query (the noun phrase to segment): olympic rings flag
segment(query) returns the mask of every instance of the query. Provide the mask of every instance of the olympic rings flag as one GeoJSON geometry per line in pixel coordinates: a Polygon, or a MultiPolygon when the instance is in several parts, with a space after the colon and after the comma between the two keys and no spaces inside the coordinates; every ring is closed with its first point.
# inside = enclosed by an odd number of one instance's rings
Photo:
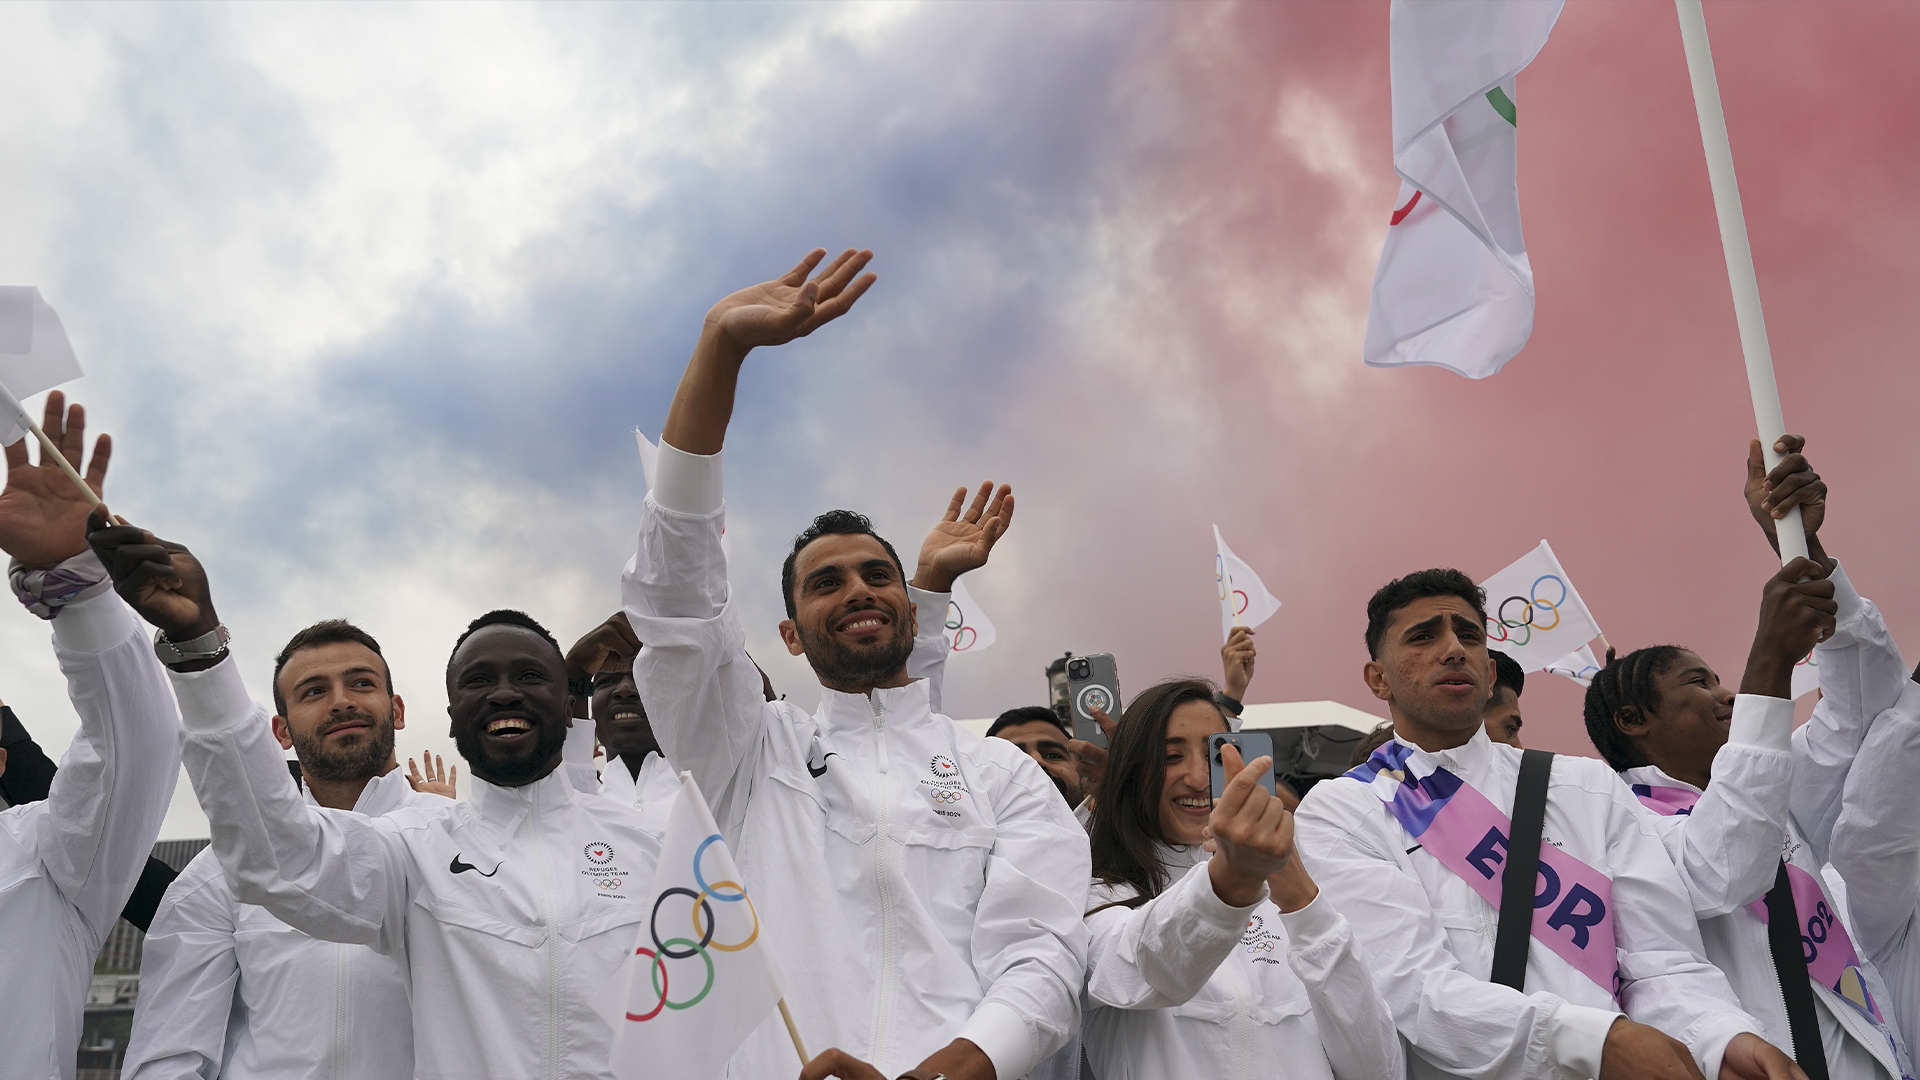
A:
{"type": "Polygon", "coordinates": [[[1257,627],[1280,609],[1282,603],[1270,594],[1257,574],[1228,548],[1216,524],[1213,529],[1216,542],[1215,589],[1221,612],[1224,643],[1235,625],[1257,627]]]}
{"type": "Polygon", "coordinates": [[[711,1080],[725,1072],[728,1059],[782,998],[760,914],[691,774],[682,772],[682,789],[672,810],[651,889],[639,898],[648,906],[633,952],[608,988],[613,1007],[605,1010],[615,1025],[610,1071],[621,1080],[711,1080]]]}
{"type": "Polygon", "coordinates": [[[1583,687],[1590,686],[1601,667],[1590,646],[1583,645],[1573,653],[1546,666],[1545,670],[1549,673],[1563,676],[1570,679],[1583,687]]]}
{"type": "Polygon", "coordinates": [[[964,578],[957,578],[953,583],[949,604],[945,616],[943,632],[950,655],[980,652],[993,645],[997,639],[997,630],[964,586],[964,578]]]}
{"type": "Polygon", "coordinates": [[[1600,635],[1600,629],[1545,539],[1536,548],[1503,570],[1484,579],[1489,647],[1506,653],[1528,673],[1555,666],[1600,635]]]}

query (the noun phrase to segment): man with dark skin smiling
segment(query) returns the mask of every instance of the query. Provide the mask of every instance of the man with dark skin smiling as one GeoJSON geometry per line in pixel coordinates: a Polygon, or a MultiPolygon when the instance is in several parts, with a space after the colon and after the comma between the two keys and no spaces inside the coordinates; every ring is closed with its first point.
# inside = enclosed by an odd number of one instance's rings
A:
{"type": "Polygon", "coordinates": [[[1522,753],[1488,738],[1483,717],[1495,673],[1487,649],[1483,592],[1457,570],[1426,570],[1382,586],[1367,606],[1365,683],[1390,709],[1395,735],[1354,772],[1315,786],[1296,813],[1298,843],[1320,886],[1353,925],[1364,928],[1376,978],[1410,1047],[1409,1078],[1664,1080],[1798,1080],[1804,1076],[1780,1050],[1762,1040],[1721,973],[1705,960],[1685,887],[1635,799],[1602,762],[1561,756],[1552,760],[1541,845],[1546,921],[1535,920],[1522,991],[1490,981],[1497,910],[1465,875],[1500,876],[1522,753]],[[1442,812],[1483,840],[1461,861],[1428,849],[1448,846],[1434,824],[1442,812]]]}
{"type": "Polygon", "coordinates": [[[412,991],[414,1044],[433,1047],[414,1064],[421,1080],[550,1076],[610,1078],[611,1026],[593,1001],[621,966],[648,911],[639,897],[651,880],[660,844],[631,808],[577,792],[559,766],[572,712],[564,659],[550,633],[523,612],[495,610],[475,620],[456,643],[447,667],[450,732],[469,768],[470,799],[404,807],[377,818],[329,810],[303,802],[273,739],[267,712],[248,699],[213,605],[205,573],[190,551],[131,526],[97,527],[88,537],[127,603],[159,629],[186,735],[184,760],[214,835],[213,847],[235,896],[316,939],[357,944],[403,959],[412,991]]]}
{"type": "Polygon", "coordinates": [[[605,765],[593,787],[597,793],[637,809],[653,831],[664,834],[674,800],[681,789],[677,774],[664,757],[633,678],[632,664],[640,648],[623,611],[615,613],[575,643],[567,655],[569,677],[575,680],[576,706],[588,704],[575,719],[591,719],[593,734],[606,753],[605,765]],[[578,690],[591,689],[587,702],[580,702],[578,690]]]}
{"type": "MultiPolygon", "coordinates": [[[[669,413],[623,594],[632,628],[646,644],[635,664],[636,683],[669,760],[694,774],[748,882],[769,899],[758,908],[789,986],[809,988],[786,999],[808,1044],[831,1047],[799,1071],[803,1078],[947,1077],[956,1080],[1016,1080],[1065,1043],[1076,1025],[1086,957],[1085,902],[1090,871],[1086,836],[1040,767],[1008,741],[975,737],[941,714],[933,688],[909,669],[920,612],[943,613],[954,577],[983,565],[1014,513],[1011,490],[984,484],[969,505],[963,487],[922,546],[911,582],[895,551],[862,515],[839,509],[821,515],[797,537],[780,577],[786,612],[778,632],[792,654],[804,656],[821,683],[819,710],[763,700],[759,675],[747,657],[724,552],[720,456],[748,352],[804,336],[846,311],[875,279],[862,273],[872,253],[847,251],[809,279],[826,254],[816,250],[784,277],[735,292],[712,307],[669,413]]],[[[770,1016],[731,1058],[729,1077],[791,1077],[799,1063],[779,1019],[770,1016]]]]}

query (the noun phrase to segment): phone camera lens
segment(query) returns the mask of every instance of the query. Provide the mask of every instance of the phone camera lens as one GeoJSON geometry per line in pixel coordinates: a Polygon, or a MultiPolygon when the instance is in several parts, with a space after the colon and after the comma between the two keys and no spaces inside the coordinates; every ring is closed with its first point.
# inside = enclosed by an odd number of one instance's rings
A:
{"type": "Polygon", "coordinates": [[[1087,678],[1090,674],[1090,664],[1087,660],[1077,659],[1069,662],[1068,673],[1070,678],[1079,679],[1087,678]]]}

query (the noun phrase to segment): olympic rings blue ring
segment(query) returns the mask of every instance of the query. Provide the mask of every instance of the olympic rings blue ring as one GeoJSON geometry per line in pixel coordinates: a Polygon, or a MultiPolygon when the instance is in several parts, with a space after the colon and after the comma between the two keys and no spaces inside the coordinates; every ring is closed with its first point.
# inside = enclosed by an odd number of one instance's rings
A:
{"type": "Polygon", "coordinates": [[[701,871],[701,861],[708,848],[714,844],[723,842],[723,837],[716,833],[703,840],[697,849],[693,859],[693,872],[696,882],[704,893],[722,901],[735,902],[745,899],[746,893],[742,889],[731,895],[716,892],[706,879],[701,871]]]}

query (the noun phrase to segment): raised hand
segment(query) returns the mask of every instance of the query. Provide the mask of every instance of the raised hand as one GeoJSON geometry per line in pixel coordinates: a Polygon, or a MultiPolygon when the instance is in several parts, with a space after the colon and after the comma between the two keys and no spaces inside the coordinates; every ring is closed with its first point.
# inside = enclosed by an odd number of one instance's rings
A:
{"type": "MultiPolygon", "coordinates": [[[[1091,742],[1077,739],[1070,739],[1067,744],[1069,750],[1075,757],[1081,780],[1084,798],[1091,808],[1101,782],[1108,762],[1109,750],[1091,742]]],[[[1088,709],[1110,746],[1117,726],[1116,721],[1102,709],[1096,706],[1088,709]]]]}
{"type": "Polygon", "coordinates": [[[825,257],[825,249],[814,250],[781,278],[742,289],[718,301],[706,314],[706,327],[725,343],[742,352],[760,346],[776,346],[807,335],[820,326],[844,314],[877,279],[874,274],[859,275],[874,255],[870,250],[847,249],[810,280],[806,277],[825,257]]]}
{"type": "MultiPolygon", "coordinates": [[[[87,549],[87,520],[92,506],[42,449],[40,465],[29,464],[29,437],[5,448],[7,475],[5,490],[0,493],[0,546],[30,570],[49,568],[87,549]]],[[[42,428],[78,471],[85,445],[85,410],[77,403],[68,408],[60,390],[48,394],[42,428]]],[[[110,436],[100,434],[84,477],[97,495],[102,492],[112,448],[110,436]]]]}
{"type": "Polygon", "coordinates": [[[1728,1044],[1723,1054],[1719,1080],[1807,1080],[1806,1074],[1783,1051],[1750,1032],[1744,1032],[1734,1037],[1728,1044]]]}
{"type": "Polygon", "coordinates": [[[1818,643],[1834,634],[1837,615],[1834,584],[1829,578],[1830,564],[1800,557],[1770,576],[1764,588],[1758,627],[1739,692],[1784,698],[1790,696],[1792,666],[1818,643]]]}
{"type": "Polygon", "coordinates": [[[428,768],[424,774],[412,758],[408,760],[408,783],[414,791],[439,795],[451,799],[457,798],[457,764],[449,770],[439,755],[423,754],[422,759],[427,762],[428,768]]]}
{"type": "Polygon", "coordinates": [[[1777,520],[1795,505],[1801,509],[1803,529],[1811,543],[1824,520],[1827,485],[1811,467],[1803,453],[1805,437],[1789,433],[1777,441],[1774,448],[1785,456],[1772,471],[1766,470],[1760,440],[1750,440],[1745,495],[1752,515],[1774,548],[1778,551],[1777,520]]]}
{"type": "Polygon", "coordinates": [[[87,523],[93,527],[86,537],[113,579],[115,590],[148,622],[165,632],[170,641],[184,642],[206,634],[219,626],[204,568],[186,547],[156,538],[152,533],[132,525],[107,526],[98,513],[87,523]]]}
{"type": "Polygon", "coordinates": [[[1309,877],[1295,883],[1289,869],[1304,877],[1293,844],[1293,817],[1284,804],[1258,783],[1261,776],[1272,772],[1272,758],[1266,755],[1244,763],[1237,747],[1228,744],[1219,748],[1225,771],[1231,775],[1210,815],[1207,832],[1216,857],[1207,866],[1217,896],[1230,906],[1245,907],[1259,900],[1261,884],[1279,878],[1294,885],[1291,906],[1282,902],[1283,910],[1295,910],[1311,900],[1316,892],[1309,877]]]}
{"type": "Polygon", "coordinates": [[[1235,626],[1221,650],[1224,673],[1224,692],[1228,696],[1244,703],[1246,691],[1253,676],[1256,657],[1256,652],[1253,641],[1254,629],[1244,626],[1235,626]]]}
{"type": "Polygon", "coordinates": [[[577,641],[565,654],[569,677],[589,678],[606,668],[624,662],[630,663],[637,654],[641,645],[624,611],[617,611],[577,641]]]}
{"type": "Polygon", "coordinates": [[[824,1080],[828,1077],[836,1077],[842,1080],[888,1080],[874,1066],[837,1048],[829,1048],[816,1056],[804,1065],[799,1075],[801,1080],[824,1080]]]}
{"type": "Polygon", "coordinates": [[[1010,525],[1016,503],[1009,485],[1001,485],[996,492],[992,481],[985,481],[968,506],[966,486],[956,489],[945,514],[933,527],[922,544],[912,585],[931,592],[950,592],[954,580],[962,574],[986,564],[992,549],[1010,525]]]}

